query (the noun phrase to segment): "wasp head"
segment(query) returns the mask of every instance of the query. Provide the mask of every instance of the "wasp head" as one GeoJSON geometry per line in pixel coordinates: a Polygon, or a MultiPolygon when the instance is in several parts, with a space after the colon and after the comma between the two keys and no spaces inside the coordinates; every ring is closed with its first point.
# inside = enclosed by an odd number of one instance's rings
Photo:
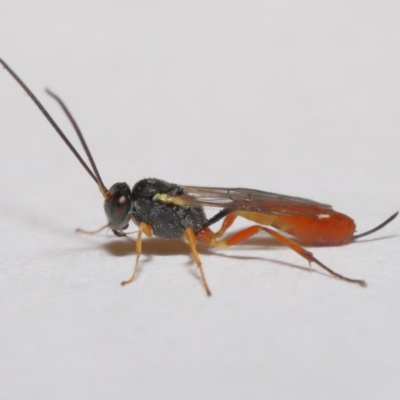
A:
{"type": "Polygon", "coordinates": [[[121,231],[128,228],[130,217],[131,219],[131,191],[127,183],[116,183],[109,189],[105,198],[104,207],[109,223],[110,227],[117,236],[122,236],[121,231]]]}

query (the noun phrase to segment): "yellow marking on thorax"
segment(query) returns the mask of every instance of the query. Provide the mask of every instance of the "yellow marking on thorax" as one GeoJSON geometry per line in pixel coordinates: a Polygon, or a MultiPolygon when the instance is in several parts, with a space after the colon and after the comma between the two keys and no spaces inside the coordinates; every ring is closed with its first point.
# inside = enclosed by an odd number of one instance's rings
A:
{"type": "Polygon", "coordinates": [[[179,197],[171,197],[167,194],[163,193],[157,193],[157,194],[153,196],[152,200],[155,201],[160,201],[166,203],[171,203],[177,205],[185,205],[185,203],[183,199],[179,199],[179,197]]]}

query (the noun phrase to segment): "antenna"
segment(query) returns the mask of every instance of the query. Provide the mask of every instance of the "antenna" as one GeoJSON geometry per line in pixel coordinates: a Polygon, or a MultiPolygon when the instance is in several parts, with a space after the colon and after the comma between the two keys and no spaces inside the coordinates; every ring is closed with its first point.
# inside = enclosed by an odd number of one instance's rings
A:
{"type": "Polygon", "coordinates": [[[47,89],[46,92],[57,101],[69,119],[75,130],[93,169],[94,173],[92,171],[77,151],[51,116],[37,98],[19,77],[7,64],[7,63],[0,58],[0,63],[16,81],[28,95],[65,143],[88,173],[96,183],[104,197],[108,199],[109,193],[102,180],[95,163],[84,138],[75,120],[62,100],[56,95],[47,89]]]}

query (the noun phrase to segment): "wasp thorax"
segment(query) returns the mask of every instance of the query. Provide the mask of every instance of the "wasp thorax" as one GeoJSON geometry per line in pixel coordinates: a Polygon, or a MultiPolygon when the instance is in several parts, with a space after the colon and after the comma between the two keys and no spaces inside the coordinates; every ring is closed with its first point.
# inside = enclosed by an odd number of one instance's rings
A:
{"type": "Polygon", "coordinates": [[[131,200],[131,191],[129,187],[126,183],[116,183],[110,188],[109,193],[109,199],[105,200],[104,207],[108,220],[110,224],[111,228],[118,229],[126,229],[128,226],[130,218],[131,200]]]}

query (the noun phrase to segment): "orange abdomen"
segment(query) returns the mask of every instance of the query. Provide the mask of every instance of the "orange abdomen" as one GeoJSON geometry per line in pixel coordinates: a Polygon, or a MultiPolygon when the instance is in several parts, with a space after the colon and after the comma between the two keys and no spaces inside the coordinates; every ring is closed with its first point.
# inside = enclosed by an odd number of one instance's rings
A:
{"type": "Polygon", "coordinates": [[[351,218],[343,214],[330,209],[324,209],[313,206],[303,206],[296,209],[305,213],[305,215],[266,214],[253,212],[248,212],[238,211],[235,214],[263,225],[268,225],[287,233],[310,244],[331,245],[335,245],[347,243],[351,241],[355,230],[355,223],[351,218]]]}
{"type": "Polygon", "coordinates": [[[336,245],[351,242],[355,229],[355,223],[351,218],[343,214],[330,210],[329,213],[324,212],[314,217],[296,216],[288,216],[282,215],[277,218],[282,223],[273,223],[272,226],[284,231],[306,242],[315,244],[328,245],[336,245]]]}

